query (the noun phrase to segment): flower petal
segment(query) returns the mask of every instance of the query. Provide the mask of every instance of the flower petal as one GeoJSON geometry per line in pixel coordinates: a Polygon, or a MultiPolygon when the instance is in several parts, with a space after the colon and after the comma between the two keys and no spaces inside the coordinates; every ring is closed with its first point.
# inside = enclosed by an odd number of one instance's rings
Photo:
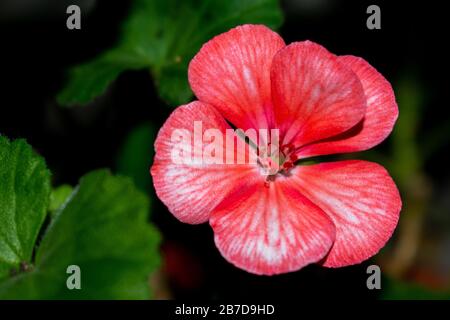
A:
{"type": "Polygon", "coordinates": [[[339,62],[336,56],[330,53],[324,47],[309,41],[291,43],[278,52],[274,57],[271,70],[272,92],[275,109],[275,119],[281,134],[284,138],[283,144],[291,143],[296,147],[344,132],[359,122],[364,117],[366,106],[366,101],[361,83],[355,73],[347,66],[339,62]]]}
{"type": "Polygon", "coordinates": [[[319,261],[327,254],[335,238],[335,228],[330,219],[315,205],[289,184],[289,178],[280,177],[270,183],[270,187],[265,187],[262,181],[236,188],[237,191],[227,198],[212,212],[210,222],[215,234],[215,242],[222,255],[232,264],[251,273],[269,275],[284,273],[298,270],[308,264],[319,261]]]}
{"type": "Polygon", "coordinates": [[[273,110],[271,98],[270,75],[270,68],[273,57],[277,51],[285,45],[281,37],[267,27],[260,25],[243,25],[217,36],[205,44],[190,63],[188,74],[190,85],[198,99],[211,104],[218,108],[223,116],[238,128],[245,130],[249,128],[257,129],[269,128],[273,119],[273,110]]]}
{"type": "MultiPolygon", "coordinates": [[[[168,208],[173,215],[183,222],[195,224],[205,222],[209,219],[210,212],[233,188],[241,180],[251,181],[252,176],[260,176],[255,165],[245,164],[226,164],[230,157],[234,160],[242,149],[237,149],[237,143],[233,152],[227,153],[225,149],[226,142],[223,140],[223,163],[213,164],[204,163],[212,157],[205,156],[200,163],[174,161],[173,154],[174,149],[181,155],[184,153],[195,156],[200,156],[204,154],[205,146],[213,140],[206,140],[201,144],[194,144],[194,121],[201,121],[202,127],[200,133],[204,134],[207,129],[217,129],[225,136],[226,129],[231,129],[222,116],[211,106],[198,101],[179,107],[173,112],[159,132],[155,144],[156,152],[151,172],[157,195],[168,208]],[[190,139],[187,143],[171,138],[177,128],[190,134],[190,139]]],[[[246,153],[249,148],[246,144],[246,153]]]]}
{"type": "Polygon", "coordinates": [[[391,132],[398,116],[398,109],[393,90],[389,82],[374,68],[362,58],[351,56],[343,56],[338,58],[340,62],[350,67],[356,74],[359,78],[363,86],[367,101],[367,110],[364,118],[358,125],[341,135],[339,135],[318,143],[314,143],[305,147],[298,151],[299,157],[305,157],[329,154],[361,151],[366,150],[382,142],[391,132]]]}
{"type": "Polygon", "coordinates": [[[342,161],[306,166],[298,166],[292,172],[293,183],[297,185],[298,189],[314,203],[320,207],[332,220],[336,227],[336,240],[323,264],[328,267],[339,267],[359,263],[376,254],[385,244],[392,234],[397,224],[401,207],[401,201],[397,187],[388,173],[382,166],[372,162],[353,160],[355,161],[342,161]]]}

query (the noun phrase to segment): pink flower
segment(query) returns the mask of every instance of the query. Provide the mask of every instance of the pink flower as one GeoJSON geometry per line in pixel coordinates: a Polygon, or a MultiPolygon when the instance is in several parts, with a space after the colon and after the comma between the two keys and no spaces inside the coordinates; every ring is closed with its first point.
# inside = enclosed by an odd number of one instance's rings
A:
{"type": "MultiPolygon", "coordinates": [[[[243,25],[217,36],[204,45],[190,63],[188,74],[191,87],[199,100],[177,108],[162,127],[155,142],[156,153],[151,172],[157,194],[175,217],[186,223],[196,224],[208,221],[213,229],[215,243],[224,258],[236,266],[253,273],[269,275],[295,271],[311,263],[319,263],[327,267],[339,267],[360,263],[377,253],[391,236],[397,224],[401,207],[401,200],[395,184],[385,169],[376,163],[356,160],[304,165],[293,165],[296,160],[314,156],[367,150],[383,141],[391,132],[398,115],[398,110],[392,88],[388,81],[362,58],[334,55],[318,44],[308,41],[285,44],[281,37],[266,27],[258,25],[243,25]],[[279,129],[282,155],[277,172],[268,177],[262,174],[258,164],[175,164],[170,157],[175,144],[171,139],[172,131],[182,128],[192,132],[194,121],[202,121],[204,133],[210,127],[225,133],[231,124],[240,129],[279,129]]],[[[255,152],[251,147],[246,147],[246,153],[255,152]]],[[[237,157],[224,152],[224,158],[237,157]]],[[[201,152],[194,145],[193,153],[201,152]]]]}

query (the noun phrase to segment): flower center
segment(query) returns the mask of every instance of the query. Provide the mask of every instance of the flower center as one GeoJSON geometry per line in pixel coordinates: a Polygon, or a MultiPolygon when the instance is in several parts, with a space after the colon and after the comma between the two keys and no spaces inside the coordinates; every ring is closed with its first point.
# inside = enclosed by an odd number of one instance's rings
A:
{"type": "Polygon", "coordinates": [[[280,148],[276,145],[269,144],[267,147],[258,147],[258,163],[261,170],[261,174],[267,176],[266,182],[274,181],[276,174],[287,174],[294,165],[295,161],[298,159],[294,153],[295,147],[291,144],[284,145],[280,148]]]}

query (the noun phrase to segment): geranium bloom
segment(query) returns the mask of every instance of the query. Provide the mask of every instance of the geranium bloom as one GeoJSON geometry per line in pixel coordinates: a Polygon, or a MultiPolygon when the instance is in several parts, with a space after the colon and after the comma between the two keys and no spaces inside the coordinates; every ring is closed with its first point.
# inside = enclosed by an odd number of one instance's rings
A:
{"type": "MultiPolygon", "coordinates": [[[[257,25],[243,25],[217,36],[204,45],[190,63],[188,72],[189,82],[198,100],[177,108],[162,127],[155,142],[156,153],[151,172],[157,194],[175,217],[186,223],[196,224],[209,221],[214,233],[215,244],[225,259],[238,267],[253,273],[270,275],[298,270],[309,263],[319,263],[327,267],[339,267],[360,263],[377,253],[391,236],[398,222],[401,200],[396,186],[386,170],[376,163],[354,160],[295,166],[296,160],[315,156],[366,150],[378,144],[389,135],[398,116],[398,110],[392,88],[386,79],[364,60],[353,56],[336,56],[318,44],[308,41],[285,44],[281,37],[266,27],[257,25]],[[279,168],[267,178],[259,168],[266,158],[255,164],[194,164],[177,164],[170,160],[174,144],[171,138],[173,130],[182,128],[192,133],[194,121],[202,121],[204,133],[210,127],[224,132],[232,126],[242,129],[279,129],[281,155],[278,160],[279,168]]],[[[249,146],[245,152],[257,152],[249,146]]],[[[194,145],[193,153],[201,152],[194,145]]],[[[224,152],[224,158],[231,157],[224,152]]]]}

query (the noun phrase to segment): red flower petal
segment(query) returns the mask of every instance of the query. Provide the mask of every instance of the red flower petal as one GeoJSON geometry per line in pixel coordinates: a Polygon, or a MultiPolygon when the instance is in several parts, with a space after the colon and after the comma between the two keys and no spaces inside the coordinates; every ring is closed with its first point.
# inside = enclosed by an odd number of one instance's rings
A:
{"type": "Polygon", "coordinates": [[[341,133],[352,127],[362,119],[365,113],[366,101],[361,83],[356,75],[350,68],[339,62],[336,56],[330,53],[324,47],[309,41],[291,43],[278,52],[273,59],[271,74],[273,100],[275,107],[275,118],[281,133],[284,137],[283,144],[292,143],[296,147],[341,133]]]}
{"type": "Polygon", "coordinates": [[[398,116],[398,109],[393,90],[389,82],[374,68],[362,58],[351,56],[338,57],[339,61],[350,67],[358,76],[363,86],[367,100],[367,109],[364,119],[356,126],[345,133],[331,138],[319,143],[314,143],[305,147],[298,151],[299,157],[304,157],[328,154],[361,151],[366,150],[382,142],[391,132],[398,116]]]}
{"type": "Polygon", "coordinates": [[[398,190],[394,182],[385,169],[376,163],[356,160],[352,161],[343,161],[306,166],[299,166],[294,169],[291,176],[300,191],[323,210],[332,220],[336,227],[336,239],[334,244],[323,264],[328,267],[339,267],[359,263],[371,257],[380,250],[391,236],[397,224],[401,207],[401,201],[398,190]]]}
{"type": "Polygon", "coordinates": [[[270,187],[265,187],[263,181],[258,182],[237,188],[235,193],[231,195],[226,199],[212,212],[210,222],[215,234],[215,242],[222,255],[232,264],[251,273],[269,275],[284,273],[298,270],[308,264],[319,261],[327,254],[335,238],[335,228],[330,219],[317,207],[290,185],[289,178],[280,177],[270,183],[270,187]]]}
{"type": "Polygon", "coordinates": [[[251,128],[255,129],[270,128],[273,116],[273,109],[271,99],[270,76],[270,68],[273,57],[277,51],[285,45],[280,36],[266,27],[259,25],[243,25],[217,36],[205,44],[190,63],[188,74],[190,85],[199,100],[212,104],[219,109],[223,116],[237,127],[244,130],[251,128]]]}
{"type": "MultiPolygon", "coordinates": [[[[196,101],[179,107],[174,111],[159,132],[155,144],[156,155],[151,170],[154,185],[158,196],[168,208],[173,215],[183,222],[195,224],[205,222],[209,219],[210,212],[233,188],[242,178],[251,182],[252,176],[260,176],[255,165],[237,164],[231,164],[181,163],[177,164],[172,161],[172,153],[175,148],[186,150],[191,149],[194,155],[201,155],[204,147],[209,141],[197,146],[193,143],[183,144],[181,149],[176,143],[172,142],[172,135],[175,129],[185,129],[193,135],[194,121],[202,121],[202,134],[209,128],[219,129],[225,136],[225,130],[230,128],[222,116],[212,107],[204,103],[196,101]]],[[[227,154],[225,149],[223,153],[225,159],[227,154]]]]}

